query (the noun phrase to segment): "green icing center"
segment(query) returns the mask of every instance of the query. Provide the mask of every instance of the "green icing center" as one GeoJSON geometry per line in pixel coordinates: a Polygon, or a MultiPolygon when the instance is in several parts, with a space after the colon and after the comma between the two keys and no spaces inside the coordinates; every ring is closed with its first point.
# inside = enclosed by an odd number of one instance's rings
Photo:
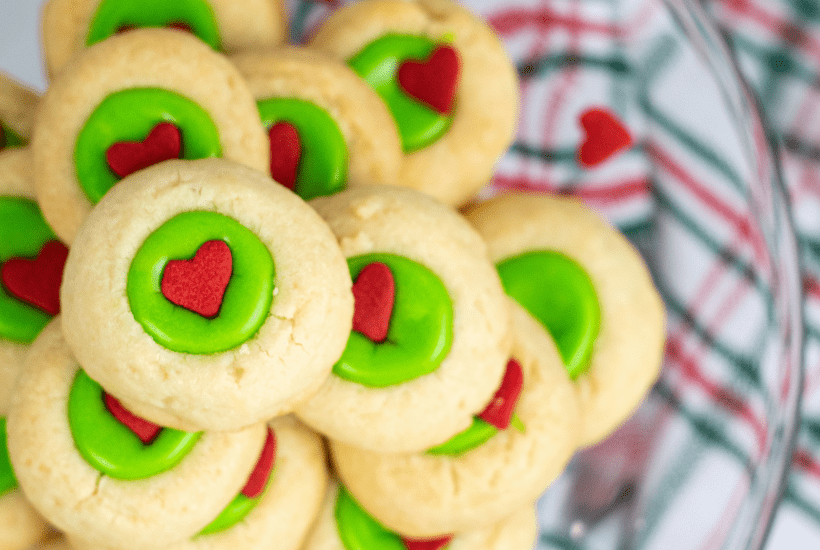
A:
{"type": "Polygon", "coordinates": [[[0,416],[0,496],[1,496],[13,490],[17,487],[17,481],[8,454],[7,442],[6,419],[0,416]]]}
{"type": "MultiPolygon", "coordinates": [[[[478,417],[474,417],[471,426],[440,445],[431,448],[426,451],[429,454],[439,456],[458,456],[479,447],[488,441],[501,430],[478,417]]],[[[510,425],[519,431],[523,433],[525,429],[524,425],[518,416],[514,414],[510,425]]]]}
{"type": "Polygon", "coordinates": [[[596,291],[590,277],[577,262],[563,254],[551,251],[531,251],[503,260],[497,267],[505,291],[541,323],[553,337],[570,377],[574,380],[588,369],[595,340],[599,332],[601,313],[596,291]]]}
{"type": "Polygon", "coordinates": [[[218,213],[202,211],[180,213],[166,222],[152,233],[143,244],[132,261],[128,274],[126,290],[130,307],[135,319],[158,344],[173,351],[196,354],[208,354],[226,351],[237,347],[252,338],[268,317],[273,299],[274,281],[274,262],[269,250],[254,233],[233,219],[218,213]],[[231,250],[233,266],[232,274],[224,293],[221,307],[216,318],[207,318],[174,304],[162,294],[161,283],[164,270],[169,260],[191,259],[203,243],[212,240],[223,240],[231,250]]]}
{"type": "Polygon", "coordinates": [[[407,550],[400,536],[384,527],[360,507],[343,486],[340,485],[335,507],[335,516],[338,533],[343,545],[346,550],[407,550]]]}
{"type": "Polygon", "coordinates": [[[24,146],[26,141],[9,127],[1,122],[0,123],[0,150],[5,148],[24,146]]]}
{"type": "Polygon", "coordinates": [[[103,0],[92,19],[85,45],[90,46],[115,34],[123,28],[166,27],[175,24],[183,24],[190,28],[191,32],[215,50],[220,50],[220,41],[216,21],[210,5],[202,0],[103,0]]]}
{"type": "Polygon", "coordinates": [[[120,179],[108,166],[106,153],[110,146],[119,142],[142,142],[156,125],[163,122],[170,122],[179,128],[182,139],[180,158],[191,160],[212,157],[221,157],[222,153],[218,130],[207,112],[193,101],[174,92],[157,88],[133,88],[112,93],[103,100],[92,113],[79,133],[75,146],[74,155],[76,174],[80,186],[91,203],[96,204],[120,179]]]}
{"type": "MultiPolygon", "coordinates": [[[[336,193],[344,189],[347,181],[348,159],[348,152],[345,140],[334,119],[323,109],[308,101],[292,98],[273,98],[259,101],[258,106],[263,125],[267,129],[279,122],[286,122],[294,126],[298,132],[302,148],[295,185],[295,192],[305,200],[336,193]]],[[[272,149],[272,155],[277,153],[272,149]]]]}
{"type": "Polygon", "coordinates": [[[398,83],[397,72],[403,62],[409,60],[419,61],[426,60],[439,44],[429,38],[412,35],[388,34],[373,41],[348,60],[348,65],[380,95],[387,105],[397,124],[404,152],[411,152],[421,149],[433,143],[446,133],[452,122],[452,114],[448,115],[439,113],[407,94],[398,83]]]}
{"type": "MultiPolygon", "coordinates": [[[[36,203],[30,199],[6,196],[0,198],[0,218],[3,222],[0,226],[0,265],[14,257],[35,258],[46,243],[58,239],[45,221],[36,203]]],[[[52,316],[32,305],[21,301],[8,292],[4,286],[0,284],[0,337],[22,343],[31,343],[50,320],[52,316]]]]}
{"type": "Polygon", "coordinates": [[[144,444],[139,437],[110,413],[105,405],[103,389],[83,371],[79,369],[70,390],[68,404],[68,416],[70,429],[76,447],[87,463],[100,472],[114,479],[135,480],[147,478],[172,469],[187,455],[200,438],[202,432],[191,433],[164,427],[150,444],[144,444]]]}
{"type": "Polygon", "coordinates": [[[386,339],[383,343],[376,343],[360,333],[351,331],[346,348],[338,362],[333,366],[333,373],[341,378],[370,387],[384,387],[402,383],[435,371],[450,351],[453,335],[453,308],[449,293],[439,278],[426,267],[405,257],[386,253],[373,253],[349,258],[348,263],[353,281],[366,265],[377,262],[385,263],[392,272],[395,282],[395,299],[386,339]]]}

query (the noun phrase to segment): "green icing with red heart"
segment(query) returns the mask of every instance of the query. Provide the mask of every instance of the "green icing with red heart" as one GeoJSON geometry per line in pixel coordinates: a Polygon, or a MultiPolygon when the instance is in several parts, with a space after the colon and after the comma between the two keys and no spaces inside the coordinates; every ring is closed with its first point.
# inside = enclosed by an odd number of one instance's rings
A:
{"type": "Polygon", "coordinates": [[[44,219],[36,203],[26,197],[0,197],[0,218],[3,222],[0,226],[0,319],[0,337],[22,343],[30,343],[59,310],[59,291],[67,249],[57,238],[44,219]]]}
{"type": "Polygon", "coordinates": [[[585,271],[575,260],[564,254],[553,251],[535,250],[505,259],[496,265],[505,291],[541,323],[552,336],[571,378],[575,379],[588,369],[595,341],[599,332],[601,313],[598,299],[593,282],[585,271]]]}
{"type": "Polygon", "coordinates": [[[25,140],[9,127],[1,122],[0,123],[0,150],[13,147],[19,147],[25,145],[25,140]]]}
{"type": "Polygon", "coordinates": [[[80,368],[76,375],[69,392],[68,405],[68,422],[75,446],[82,457],[92,468],[114,479],[127,480],[144,479],[172,469],[187,455],[198,441],[203,432],[188,432],[162,427],[146,443],[131,426],[134,418],[147,423],[126,410],[130,417],[123,416],[121,411],[111,412],[106,392],[80,368]]]}
{"type": "Polygon", "coordinates": [[[132,88],[115,92],[107,96],[93,111],[78,134],[74,150],[76,177],[81,188],[91,203],[96,204],[123,176],[134,171],[171,158],[194,159],[222,156],[222,148],[218,130],[209,114],[195,102],[175,92],[159,88],[132,88]]]}
{"type": "Polygon", "coordinates": [[[338,533],[345,550],[445,550],[452,539],[452,535],[445,536],[432,539],[411,539],[402,537],[383,526],[360,506],[343,486],[339,484],[339,489],[334,509],[334,514],[338,533]]]}
{"type": "Polygon", "coordinates": [[[0,416],[0,496],[1,496],[15,489],[18,484],[8,454],[7,442],[6,419],[0,416]]]}
{"type": "Polygon", "coordinates": [[[271,174],[273,179],[291,189],[305,200],[336,193],[346,188],[348,168],[348,151],[345,139],[334,119],[325,110],[311,102],[295,98],[271,98],[258,101],[258,107],[263,124],[269,133],[271,160],[271,174]]]}
{"type": "Polygon", "coordinates": [[[450,296],[442,281],[428,268],[419,263],[402,256],[386,253],[374,253],[349,258],[348,263],[354,286],[354,329],[350,334],[345,350],[332,372],[341,378],[370,387],[384,387],[399,384],[435,371],[447,356],[452,345],[453,331],[453,308],[450,296]],[[387,269],[378,268],[374,276],[365,275],[372,270],[369,266],[382,264],[387,269]],[[367,318],[373,316],[380,320],[371,328],[367,318]],[[363,273],[367,278],[362,282],[358,280],[363,273]],[[388,275],[392,282],[384,283],[388,275]]]}
{"type": "Polygon", "coordinates": [[[461,64],[457,51],[449,44],[435,41],[423,36],[396,34],[387,34],[370,43],[348,60],[348,65],[380,95],[387,105],[397,124],[404,152],[410,152],[425,148],[442,137],[452,124],[455,98],[460,76],[461,64]]]}
{"type": "Polygon", "coordinates": [[[103,0],[99,5],[91,21],[86,39],[86,45],[90,46],[124,30],[148,27],[167,27],[182,28],[192,33],[215,50],[221,50],[218,26],[211,6],[203,0],[103,0]]]}
{"type": "Polygon", "coordinates": [[[275,269],[273,259],[267,247],[252,231],[228,216],[208,211],[192,211],[178,214],[157,228],[143,243],[132,260],[127,277],[126,292],[133,317],[158,344],[173,351],[195,354],[213,354],[236,348],[253,337],[269,316],[273,297],[275,269]]]}
{"type": "Polygon", "coordinates": [[[526,429],[520,419],[513,413],[523,388],[523,371],[519,363],[514,359],[510,359],[507,364],[501,384],[483,411],[475,416],[470,427],[454,436],[449,440],[426,451],[430,455],[458,456],[474,449],[484,444],[500,431],[512,426],[522,432],[526,429]]]}
{"type": "Polygon", "coordinates": [[[260,502],[270,483],[276,455],[276,437],[272,429],[268,428],[266,440],[257,462],[245,486],[227,507],[207,526],[200,532],[199,536],[211,534],[227,530],[242,521],[260,502]]]}

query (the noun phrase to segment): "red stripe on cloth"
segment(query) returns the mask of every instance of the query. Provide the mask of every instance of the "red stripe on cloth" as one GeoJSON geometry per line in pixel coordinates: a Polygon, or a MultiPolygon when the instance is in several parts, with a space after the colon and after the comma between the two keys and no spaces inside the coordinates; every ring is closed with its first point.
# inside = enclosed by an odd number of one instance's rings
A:
{"type": "MultiPolygon", "coordinates": [[[[587,201],[607,206],[645,197],[649,192],[651,184],[646,178],[630,178],[595,187],[587,186],[572,189],[572,195],[587,201]]],[[[502,190],[509,190],[550,193],[561,193],[560,189],[546,180],[534,179],[523,176],[510,176],[498,174],[493,177],[492,186],[502,190]]]]}
{"type": "Polygon", "coordinates": [[[793,454],[792,459],[793,465],[801,470],[805,474],[813,478],[820,479],[820,464],[814,458],[808,450],[798,448],[793,454]]]}
{"type": "Polygon", "coordinates": [[[539,6],[534,8],[519,7],[499,12],[489,16],[487,20],[491,27],[502,36],[514,34],[527,30],[534,30],[543,34],[557,27],[561,27],[576,32],[586,32],[615,36],[618,31],[618,26],[610,24],[589,22],[582,19],[576,14],[568,17],[557,13],[546,6],[539,6]]]}

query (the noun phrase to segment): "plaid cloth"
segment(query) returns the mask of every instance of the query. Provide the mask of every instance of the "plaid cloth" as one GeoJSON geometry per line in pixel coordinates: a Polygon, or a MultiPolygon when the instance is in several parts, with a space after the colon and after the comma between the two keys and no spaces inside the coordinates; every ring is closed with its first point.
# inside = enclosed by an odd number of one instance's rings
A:
{"type": "MultiPolygon", "coordinates": [[[[813,0],[716,0],[708,6],[723,24],[786,147],[784,157],[802,245],[808,328],[806,406],[797,449],[790,458],[789,434],[777,430],[773,418],[782,413],[784,396],[799,389],[799,377],[782,374],[795,356],[779,345],[785,313],[771,306],[771,297],[783,294],[781,266],[791,258],[769,254],[761,227],[787,215],[775,196],[755,190],[752,205],[744,191],[763,169],[745,143],[758,148],[767,140],[764,134],[745,135],[740,113],[724,108],[725,93],[700,61],[699,49],[711,46],[686,41],[681,29],[692,22],[672,19],[661,3],[654,0],[467,0],[465,5],[488,20],[504,41],[521,77],[521,119],[516,141],[500,162],[485,195],[512,189],[576,194],[618,226],[647,256],[668,307],[668,341],[664,373],[639,413],[608,441],[579,455],[539,502],[540,522],[539,549],[721,548],[728,539],[735,549],[757,544],[767,531],[760,529],[752,540],[742,540],[732,527],[738,514],[753,522],[758,512],[777,506],[777,498],[764,499],[757,509],[749,504],[777,479],[756,466],[768,454],[795,465],[766,549],[820,547],[820,413],[818,329],[820,325],[820,203],[820,131],[812,132],[814,118],[820,118],[818,89],[820,59],[820,4],[813,0]],[[604,109],[631,134],[634,145],[589,168],[577,156],[587,136],[579,121],[590,109],[604,109]]],[[[292,41],[303,42],[338,3],[293,1],[292,41]]]]}

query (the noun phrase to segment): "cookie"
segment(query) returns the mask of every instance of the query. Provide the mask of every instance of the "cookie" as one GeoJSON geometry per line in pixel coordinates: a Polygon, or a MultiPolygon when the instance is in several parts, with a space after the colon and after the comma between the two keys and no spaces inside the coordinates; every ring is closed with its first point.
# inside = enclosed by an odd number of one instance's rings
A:
{"type": "MultiPolygon", "coordinates": [[[[247,550],[259,549],[298,550],[317,515],[328,485],[328,476],[323,445],[320,438],[308,430],[290,415],[273,421],[268,425],[275,439],[275,457],[268,485],[263,489],[256,505],[250,509],[246,504],[247,500],[239,497],[231,504],[245,514],[235,513],[229,516],[224,512],[201,533],[189,540],[166,547],[163,550],[231,550],[239,548],[247,550]]],[[[76,550],[116,550],[115,547],[105,547],[94,545],[72,536],[70,541],[76,550]]],[[[127,544],[116,548],[129,549],[127,544]]]]}
{"type": "Polygon", "coordinates": [[[398,184],[426,192],[441,201],[454,206],[464,203],[489,181],[495,162],[505,151],[513,139],[517,123],[518,101],[517,73],[501,42],[489,26],[466,9],[449,0],[366,0],[341,7],[320,27],[310,45],[346,62],[384,98],[398,125],[405,156],[399,175],[398,184]]]}
{"type": "Polygon", "coordinates": [[[342,443],[331,442],[332,455],[339,477],[357,501],[370,511],[377,520],[390,529],[418,538],[476,529],[499,520],[513,510],[535,501],[563,470],[576,448],[581,419],[577,396],[554,344],[538,322],[513,302],[513,327],[514,341],[507,372],[500,388],[470,428],[443,445],[422,453],[389,454],[362,450],[342,443]]]}
{"type": "Polygon", "coordinates": [[[395,123],[381,98],[344,63],[308,49],[292,47],[265,52],[250,52],[230,58],[246,79],[258,103],[263,123],[269,135],[271,155],[271,174],[275,180],[292,189],[306,200],[334,193],[356,183],[394,184],[402,158],[401,147],[395,123]]]}
{"type": "Polygon", "coordinates": [[[38,94],[4,73],[0,71],[0,151],[7,148],[25,145],[29,140],[31,136],[36,107],[39,100],[38,94]]]}
{"type": "Polygon", "coordinates": [[[87,47],[119,33],[141,27],[170,27],[190,32],[215,50],[230,53],[246,50],[269,49],[285,41],[287,28],[284,3],[279,0],[244,0],[240,3],[229,0],[197,0],[181,1],[147,0],[48,0],[43,7],[42,24],[42,43],[48,72],[53,76],[61,71],[70,58],[87,47]]]}
{"type": "Polygon", "coordinates": [[[260,172],[223,159],[204,159],[195,161],[169,161],[132,175],[113,188],[96,206],[80,230],[67,260],[61,293],[64,337],[89,375],[138,414],[159,424],[187,430],[232,430],[286,413],[320,386],[343,351],[350,330],[353,308],[350,276],[344,258],[329,227],[304,201],[260,172]]]}
{"type": "Polygon", "coordinates": [[[187,433],[160,427],[147,439],[142,420],[126,414],[80,367],[61,336],[59,317],[45,328],[31,347],[7,420],[9,455],[21,488],[36,508],[61,531],[81,535],[99,544],[121,544],[125,541],[133,548],[154,548],[190,537],[207,525],[231,500],[242,487],[259,455],[265,436],[265,427],[261,423],[237,432],[187,433]]]}
{"type": "Polygon", "coordinates": [[[592,445],[605,437],[621,424],[639,404],[657,377],[661,366],[665,339],[665,310],[645,263],[637,251],[621,233],[577,199],[545,195],[505,194],[479,205],[466,215],[485,238],[491,257],[498,267],[506,291],[550,331],[574,382],[580,401],[583,424],[580,441],[582,446],[592,445]]]}
{"type": "Polygon", "coordinates": [[[510,343],[508,303],[479,235],[456,212],[415,190],[384,186],[356,186],[332,196],[315,199],[310,203],[331,227],[346,258],[355,283],[353,289],[356,305],[347,347],[322,387],[295,410],[307,424],[332,439],[380,452],[415,452],[436,445],[467,428],[498,387],[508,356],[510,343]]]}
{"type": "Polygon", "coordinates": [[[302,550],[528,550],[534,547],[537,529],[535,509],[532,504],[515,509],[513,513],[496,522],[483,524],[477,529],[427,540],[410,539],[387,529],[360,507],[343,487],[334,482],[328,491],[318,518],[302,550]]]}
{"type": "Polygon", "coordinates": [[[63,241],[70,244],[84,218],[101,197],[124,176],[163,160],[179,158],[223,157],[268,172],[268,150],[267,139],[260,124],[255,102],[241,76],[227,59],[188,34],[164,29],[138,29],[105,40],[82,52],[51,85],[41,101],[31,145],[35,166],[34,174],[37,197],[46,218],[63,241]]]}

